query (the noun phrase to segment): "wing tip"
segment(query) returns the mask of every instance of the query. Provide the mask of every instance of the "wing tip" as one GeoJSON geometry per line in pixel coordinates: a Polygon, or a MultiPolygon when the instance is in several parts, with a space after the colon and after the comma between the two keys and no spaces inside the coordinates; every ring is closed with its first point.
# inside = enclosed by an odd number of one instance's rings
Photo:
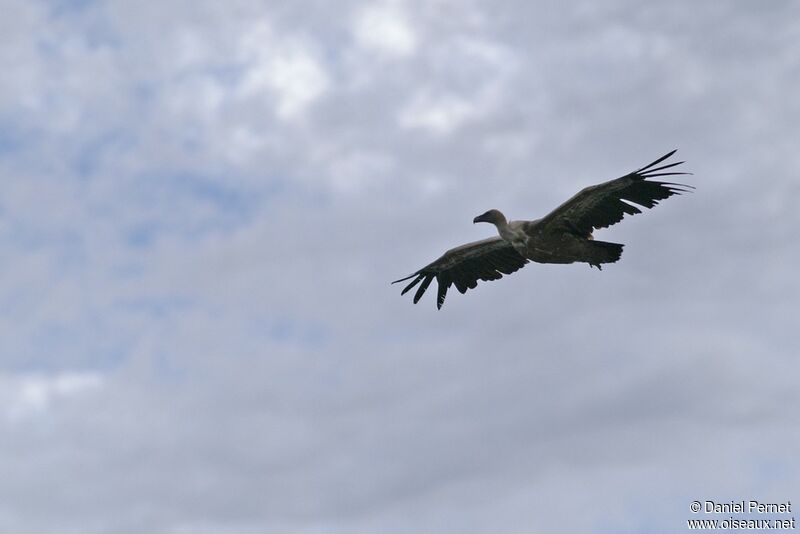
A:
{"type": "Polygon", "coordinates": [[[420,274],[419,271],[400,279],[390,282],[390,286],[391,285],[404,281],[405,281],[411,278],[420,274]]]}
{"type": "MultiPolygon", "coordinates": [[[[678,149],[676,148],[647,165],[635,171],[634,174],[639,174],[649,169],[654,171],[660,169],[651,169],[663,161],[669,158],[676,153],[678,149]]],[[[682,160],[681,162],[669,164],[667,167],[661,167],[664,168],[675,166],[684,163],[682,160]]]]}
{"type": "Polygon", "coordinates": [[[430,285],[434,277],[434,274],[426,274],[428,275],[421,274],[419,279],[422,280],[422,283],[417,290],[414,296],[413,303],[417,304],[426,291],[430,285]]]}

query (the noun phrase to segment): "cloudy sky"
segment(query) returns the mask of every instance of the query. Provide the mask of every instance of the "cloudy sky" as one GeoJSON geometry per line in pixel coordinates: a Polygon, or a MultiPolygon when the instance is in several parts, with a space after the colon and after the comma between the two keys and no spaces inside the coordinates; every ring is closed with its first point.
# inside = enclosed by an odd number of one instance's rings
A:
{"type": "Polygon", "coordinates": [[[800,5],[794,2],[396,0],[343,1],[172,0],[0,0],[0,531],[33,534],[176,534],[486,532],[671,533],[685,531],[691,500],[800,501],[800,336],[797,331],[800,156],[797,151],[800,77],[800,5]],[[537,265],[463,295],[453,291],[440,312],[430,293],[416,306],[387,282],[411,273],[454,245],[490,236],[493,229],[470,220],[493,206],[515,218],[536,219],[586,185],[622,175],[677,147],[697,190],[598,234],[598,238],[627,244],[622,261],[599,272],[584,265],[537,265]]]}

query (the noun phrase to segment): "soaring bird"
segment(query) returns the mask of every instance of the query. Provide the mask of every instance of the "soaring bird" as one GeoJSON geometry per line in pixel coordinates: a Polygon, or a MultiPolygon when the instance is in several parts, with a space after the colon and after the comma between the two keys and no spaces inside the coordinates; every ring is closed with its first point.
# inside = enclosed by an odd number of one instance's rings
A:
{"type": "Polygon", "coordinates": [[[404,294],[420,283],[412,301],[417,304],[435,277],[438,284],[437,309],[442,307],[449,287],[454,283],[460,294],[476,287],[478,280],[486,281],[499,279],[520,269],[528,262],[563,264],[583,262],[601,269],[603,264],[617,262],[622,254],[623,244],[593,240],[592,230],[608,227],[622,220],[625,214],[633,215],[641,212],[640,207],[653,208],[660,200],[695,189],[689,185],[651,180],[656,177],[692,174],[670,170],[684,162],[669,163],[657,166],[675,154],[674,150],[647,165],[620,178],[585,188],[541,219],[530,221],[508,221],[501,211],[492,209],[474,218],[473,223],[487,222],[496,226],[499,236],[465,244],[447,251],[441,257],[410,275],[395,281],[391,284],[414,278],[400,293],[404,294]]]}

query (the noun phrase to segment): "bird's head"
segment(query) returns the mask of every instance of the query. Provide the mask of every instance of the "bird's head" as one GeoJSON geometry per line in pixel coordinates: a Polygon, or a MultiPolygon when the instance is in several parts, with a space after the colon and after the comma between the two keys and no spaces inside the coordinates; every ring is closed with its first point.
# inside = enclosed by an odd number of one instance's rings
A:
{"type": "Polygon", "coordinates": [[[473,219],[473,223],[486,222],[498,225],[505,222],[505,217],[498,209],[492,209],[478,216],[473,219]]]}

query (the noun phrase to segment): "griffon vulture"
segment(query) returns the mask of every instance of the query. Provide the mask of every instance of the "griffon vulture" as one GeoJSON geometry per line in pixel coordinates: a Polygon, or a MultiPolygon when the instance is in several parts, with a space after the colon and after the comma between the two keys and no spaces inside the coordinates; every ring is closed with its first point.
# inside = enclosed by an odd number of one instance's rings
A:
{"type": "Polygon", "coordinates": [[[622,253],[623,244],[593,240],[592,231],[610,226],[622,220],[625,214],[633,215],[641,212],[640,206],[652,208],[662,200],[674,195],[690,191],[693,187],[689,185],[649,180],[656,177],[691,174],[684,172],[666,171],[684,162],[678,162],[657,166],[674,154],[673,150],[650,164],[619,178],[585,188],[543,218],[531,221],[508,221],[500,210],[492,209],[474,218],[473,223],[487,222],[496,226],[499,236],[465,244],[447,251],[438,259],[409,276],[392,282],[392,284],[415,278],[402,290],[402,295],[420,283],[412,302],[417,303],[435,278],[438,283],[437,309],[443,305],[448,289],[453,283],[461,294],[476,287],[478,280],[495,280],[519,270],[528,262],[563,264],[584,262],[601,269],[601,265],[618,261],[622,253]]]}

